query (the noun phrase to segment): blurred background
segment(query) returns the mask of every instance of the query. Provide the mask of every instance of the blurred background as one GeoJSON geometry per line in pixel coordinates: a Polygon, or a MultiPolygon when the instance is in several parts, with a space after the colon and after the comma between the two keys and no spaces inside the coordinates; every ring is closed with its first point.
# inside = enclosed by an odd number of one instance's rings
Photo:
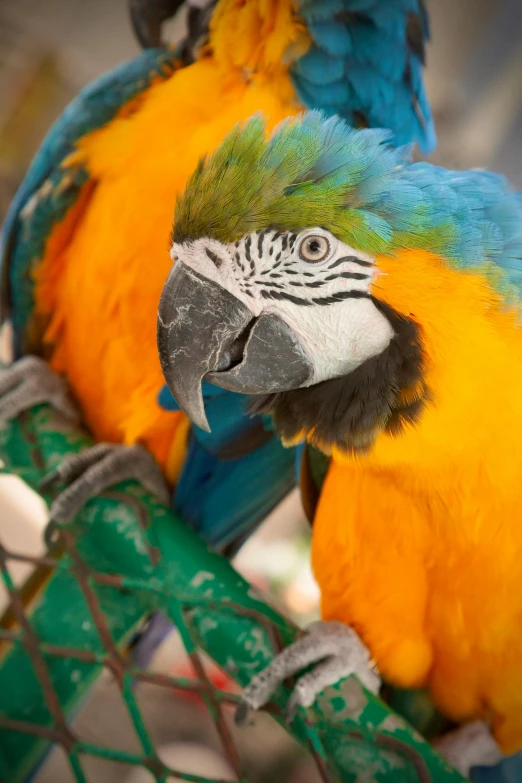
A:
{"type": "MultiPolygon", "coordinates": [[[[0,0],[0,223],[7,206],[46,130],[63,108],[88,81],[139,52],[129,25],[125,0],[0,0]]],[[[505,173],[522,190],[522,2],[518,0],[428,0],[432,33],[425,79],[435,118],[440,146],[430,160],[452,167],[487,167],[505,173]]],[[[308,565],[309,530],[295,494],[286,500],[236,557],[235,566],[271,596],[272,600],[303,625],[317,616],[318,592],[308,565]]],[[[141,685],[140,704],[166,760],[194,774],[221,776],[222,780],[235,779],[219,752],[219,744],[203,706],[197,699],[183,699],[164,689],[141,685]]],[[[318,780],[316,771],[283,731],[261,717],[262,743],[246,730],[236,736],[253,782],[308,783],[318,780]]],[[[9,548],[39,554],[46,512],[40,500],[13,477],[0,477],[0,522],[2,538],[9,548]]],[[[82,736],[132,751],[132,733],[116,687],[108,677],[102,679],[74,723],[82,736]]],[[[190,669],[175,634],[167,634],[152,663],[155,670],[190,676],[190,669]]],[[[121,769],[119,765],[93,759],[88,778],[97,783],[140,783],[151,779],[145,771],[121,769]]],[[[54,752],[37,776],[38,783],[66,783],[71,777],[64,759],[54,752]]],[[[166,29],[171,41],[179,37],[184,24],[181,17],[166,29]]],[[[208,670],[217,685],[233,688],[212,666],[208,670]]],[[[13,576],[24,579],[24,565],[13,576]]],[[[4,598],[0,589],[0,613],[4,598]]]]}
{"type": "MultiPolygon", "coordinates": [[[[124,0],[0,0],[0,218],[47,127],[80,88],[103,72],[137,53],[138,48],[130,29],[124,0]]],[[[522,133],[522,4],[519,0],[427,0],[432,32],[426,75],[428,93],[434,110],[440,146],[432,159],[448,166],[486,166],[506,173],[522,189],[522,157],[519,153],[522,133]]],[[[168,30],[171,40],[178,38],[183,22],[181,18],[168,30]]]]}

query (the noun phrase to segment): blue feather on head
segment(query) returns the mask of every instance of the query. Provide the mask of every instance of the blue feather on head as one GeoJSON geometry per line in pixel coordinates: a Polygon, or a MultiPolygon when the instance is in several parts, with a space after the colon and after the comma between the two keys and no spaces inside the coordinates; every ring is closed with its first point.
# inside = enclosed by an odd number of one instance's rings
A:
{"type": "Polygon", "coordinates": [[[267,142],[262,117],[254,117],[242,127],[237,126],[212,156],[202,163],[193,176],[177,206],[174,232],[177,243],[206,235],[227,242],[267,226],[283,230],[300,230],[313,225],[323,226],[354,247],[369,253],[395,254],[405,248],[430,251],[444,258],[455,268],[485,272],[502,294],[520,297],[522,290],[522,196],[514,192],[503,176],[483,171],[452,171],[426,163],[410,163],[409,148],[395,148],[390,145],[390,132],[382,130],[354,130],[338,117],[326,117],[321,111],[308,111],[300,117],[280,124],[267,142]]]}

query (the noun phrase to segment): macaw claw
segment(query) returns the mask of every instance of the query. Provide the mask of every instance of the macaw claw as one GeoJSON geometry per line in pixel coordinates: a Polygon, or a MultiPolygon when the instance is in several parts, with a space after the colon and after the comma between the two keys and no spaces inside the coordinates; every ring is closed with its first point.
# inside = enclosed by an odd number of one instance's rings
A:
{"type": "Polygon", "coordinates": [[[491,767],[497,765],[504,757],[492,735],[490,729],[486,723],[481,721],[475,721],[464,725],[440,737],[433,743],[436,750],[444,759],[461,773],[464,777],[468,778],[471,768],[477,766],[491,767]]]}
{"type": "Polygon", "coordinates": [[[64,489],[53,501],[50,508],[50,518],[43,537],[48,547],[52,546],[56,541],[59,528],[71,522],[86,502],[119,482],[134,479],[138,481],[165,506],[169,506],[170,492],[159,467],[151,453],[140,445],[126,446],[104,443],[100,443],[77,454],[70,455],[51,473],[45,477],[40,487],[40,491],[47,491],[57,484],[65,485],[64,489]]]}
{"type": "Polygon", "coordinates": [[[69,420],[77,423],[80,419],[80,415],[70,396],[67,384],[61,376],[53,372],[47,363],[42,359],[35,356],[26,356],[8,367],[0,367],[0,422],[6,422],[14,418],[24,411],[38,404],[47,403],[69,420]]]}
{"type": "MultiPolygon", "coordinates": [[[[44,538],[48,547],[54,544],[59,526],[69,523],[88,500],[121,481],[136,479],[164,505],[168,506],[170,502],[170,492],[159,467],[151,453],[139,445],[129,446],[101,443],[77,453],[70,455],[51,473],[45,477],[40,486],[41,491],[46,492],[57,484],[66,486],[51,504],[49,522],[44,533],[44,538]]],[[[33,356],[26,356],[8,367],[0,367],[0,423],[9,421],[35,405],[46,403],[74,424],[81,420],[80,413],[71,399],[66,381],[52,370],[43,359],[33,356]]]]}
{"type": "Polygon", "coordinates": [[[367,648],[353,629],[340,622],[317,622],[308,627],[304,635],[274,658],[272,662],[254,678],[244,692],[242,702],[237,709],[235,719],[237,724],[241,725],[246,721],[250,709],[257,710],[268,702],[276,689],[284,680],[312,664],[316,664],[312,670],[303,675],[298,679],[288,703],[286,717],[288,723],[292,722],[299,706],[306,708],[312,705],[317,695],[326,687],[349,675],[355,674],[367,689],[376,694],[379,690],[381,681],[367,648]]]}

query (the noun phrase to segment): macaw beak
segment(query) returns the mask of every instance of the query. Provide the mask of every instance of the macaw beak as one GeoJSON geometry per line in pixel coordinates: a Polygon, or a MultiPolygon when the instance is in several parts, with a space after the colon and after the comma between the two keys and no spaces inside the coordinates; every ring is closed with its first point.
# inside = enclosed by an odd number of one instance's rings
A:
{"type": "Polygon", "coordinates": [[[201,386],[203,380],[232,391],[248,394],[267,394],[298,388],[310,382],[313,374],[313,365],[300,341],[285,322],[274,313],[263,313],[257,317],[246,305],[216,282],[208,279],[178,261],[167,278],[159,305],[157,336],[160,361],[167,385],[181,408],[199,428],[210,431],[204,408],[201,386]]]}
{"type": "Polygon", "coordinates": [[[135,35],[143,48],[158,48],[168,46],[162,41],[161,30],[163,23],[175,15],[183,3],[183,0],[128,0],[128,5],[131,21],[135,35]]]}

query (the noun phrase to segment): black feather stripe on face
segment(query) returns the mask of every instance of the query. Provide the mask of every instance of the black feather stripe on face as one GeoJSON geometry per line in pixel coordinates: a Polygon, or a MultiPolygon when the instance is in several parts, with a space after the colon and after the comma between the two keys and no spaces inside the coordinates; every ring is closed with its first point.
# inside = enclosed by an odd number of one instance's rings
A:
{"type": "Polygon", "coordinates": [[[338,259],[328,266],[328,270],[333,269],[344,263],[353,263],[365,267],[371,267],[374,265],[370,262],[355,256],[351,255],[349,256],[344,256],[338,259]]]}
{"type": "Polygon", "coordinates": [[[346,376],[327,380],[310,387],[252,398],[251,413],[272,414],[277,431],[284,441],[291,442],[306,433],[312,443],[328,454],[334,446],[345,453],[369,451],[378,434],[383,431],[396,435],[407,424],[415,423],[429,398],[423,378],[423,355],[420,329],[414,321],[401,315],[388,305],[372,297],[374,304],[390,323],[394,331],[394,336],[385,350],[380,354],[367,360],[346,376]]]}
{"type": "MultiPolygon", "coordinates": [[[[341,287],[345,280],[360,282],[371,280],[373,263],[352,254],[347,254],[326,265],[316,265],[313,272],[303,269],[303,260],[295,257],[294,250],[298,237],[296,233],[284,232],[267,227],[257,232],[253,232],[234,242],[230,248],[238,284],[245,293],[255,297],[255,289],[263,299],[285,300],[293,304],[308,307],[312,305],[328,305],[352,298],[369,298],[369,293],[355,288],[350,290],[332,291],[332,284],[339,280],[341,287]],[[359,271],[353,271],[346,268],[349,263],[364,268],[359,271]],[[248,292],[248,286],[254,284],[254,292],[248,292]],[[310,296],[315,288],[317,296],[310,296]],[[328,294],[320,289],[330,290],[328,294]]],[[[208,257],[217,265],[218,252],[206,247],[205,251],[208,257]]]]}

